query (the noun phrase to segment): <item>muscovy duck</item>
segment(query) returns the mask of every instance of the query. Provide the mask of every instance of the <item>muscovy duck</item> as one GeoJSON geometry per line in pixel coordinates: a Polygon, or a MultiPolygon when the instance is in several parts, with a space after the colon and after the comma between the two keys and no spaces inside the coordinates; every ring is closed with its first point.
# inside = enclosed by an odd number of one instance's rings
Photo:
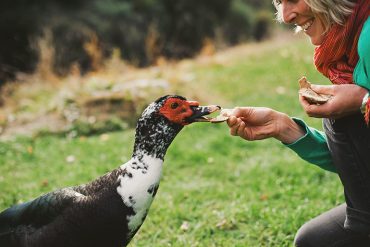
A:
{"type": "Polygon", "coordinates": [[[145,219],[159,185],[164,157],[169,146],[175,137],[185,125],[196,122],[211,120],[205,116],[221,108],[217,106],[200,106],[196,101],[187,101],[184,97],[167,95],[150,104],[144,111],[137,123],[133,153],[130,160],[116,169],[87,184],[60,189],[41,196],[31,201],[11,207],[0,213],[0,247],[7,247],[91,247],[95,246],[104,247],[111,247],[126,246],[138,230],[145,219]]]}

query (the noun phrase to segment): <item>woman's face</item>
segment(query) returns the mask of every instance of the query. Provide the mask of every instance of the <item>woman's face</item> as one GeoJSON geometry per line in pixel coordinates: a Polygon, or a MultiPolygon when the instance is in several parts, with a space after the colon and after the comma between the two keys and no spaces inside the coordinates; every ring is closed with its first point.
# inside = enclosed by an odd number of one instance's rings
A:
{"type": "Polygon", "coordinates": [[[323,23],[320,19],[318,15],[314,15],[311,9],[304,0],[281,0],[281,7],[282,15],[284,23],[294,24],[300,27],[306,35],[310,37],[311,43],[314,45],[321,45],[325,36],[325,27],[323,23]]]}

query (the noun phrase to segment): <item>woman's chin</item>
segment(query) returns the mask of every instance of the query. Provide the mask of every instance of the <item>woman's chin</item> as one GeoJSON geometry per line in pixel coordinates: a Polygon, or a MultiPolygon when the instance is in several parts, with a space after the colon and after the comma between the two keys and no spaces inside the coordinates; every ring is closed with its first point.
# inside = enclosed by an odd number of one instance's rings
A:
{"type": "Polygon", "coordinates": [[[324,40],[324,36],[320,35],[319,37],[315,37],[309,36],[311,42],[314,46],[318,46],[322,44],[324,40]]]}

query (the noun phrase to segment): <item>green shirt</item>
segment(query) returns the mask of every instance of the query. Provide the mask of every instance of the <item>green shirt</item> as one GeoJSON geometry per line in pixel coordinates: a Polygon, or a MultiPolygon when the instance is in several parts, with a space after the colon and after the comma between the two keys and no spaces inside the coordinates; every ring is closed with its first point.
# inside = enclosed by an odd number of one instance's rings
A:
{"type": "MultiPolygon", "coordinates": [[[[284,144],[298,154],[301,158],[326,170],[336,172],[336,170],[333,164],[330,152],[327,145],[325,134],[321,131],[308,127],[302,120],[295,118],[292,119],[306,130],[306,134],[295,142],[290,144],[284,144]]],[[[359,60],[354,70],[353,77],[355,84],[364,87],[370,91],[370,16],[364,24],[358,42],[358,48],[359,60]]]]}

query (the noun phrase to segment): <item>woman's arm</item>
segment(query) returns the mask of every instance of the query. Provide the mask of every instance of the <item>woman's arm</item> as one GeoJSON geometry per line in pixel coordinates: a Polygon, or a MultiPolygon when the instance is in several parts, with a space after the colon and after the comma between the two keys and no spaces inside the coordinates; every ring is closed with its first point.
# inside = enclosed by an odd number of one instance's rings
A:
{"type": "Polygon", "coordinates": [[[269,108],[259,107],[238,107],[233,109],[227,122],[230,128],[230,134],[234,136],[239,136],[244,139],[249,141],[258,140],[269,138],[274,138],[280,141],[286,146],[292,150],[303,159],[324,169],[335,172],[335,168],[332,163],[332,159],[327,145],[325,135],[321,132],[307,126],[302,120],[291,118],[287,115],[269,108]]]}
{"type": "Polygon", "coordinates": [[[261,107],[236,107],[233,111],[228,121],[228,124],[230,128],[230,134],[234,136],[239,136],[244,139],[251,141],[264,139],[272,137],[284,143],[292,143],[305,135],[305,131],[287,115],[269,108],[261,107]]]}

